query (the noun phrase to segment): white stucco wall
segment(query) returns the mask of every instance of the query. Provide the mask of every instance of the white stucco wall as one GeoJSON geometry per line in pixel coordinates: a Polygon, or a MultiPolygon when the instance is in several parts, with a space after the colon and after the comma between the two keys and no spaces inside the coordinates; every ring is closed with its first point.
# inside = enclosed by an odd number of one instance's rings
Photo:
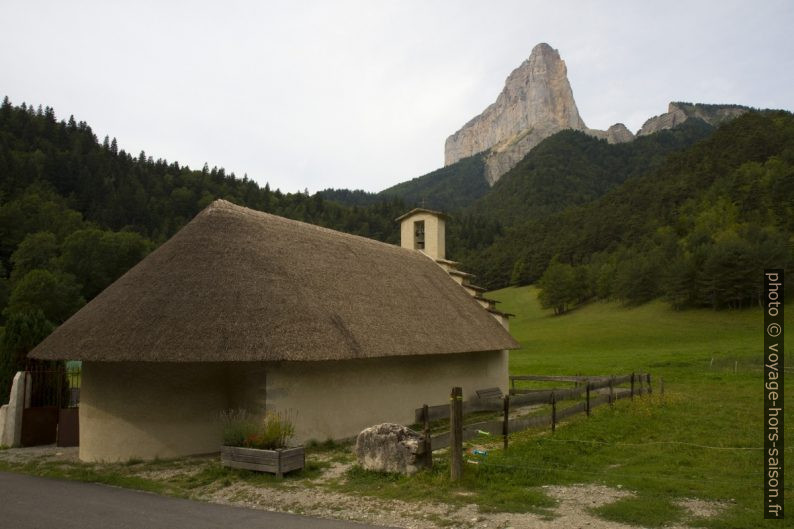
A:
{"type": "Polygon", "coordinates": [[[352,437],[368,426],[384,422],[410,424],[414,422],[414,410],[424,404],[434,405],[447,403],[452,386],[462,386],[466,400],[478,389],[497,386],[505,393],[508,388],[508,353],[504,351],[489,352],[350,360],[343,362],[286,362],[277,366],[269,373],[267,383],[268,409],[281,411],[292,410],[296,412],[296,437],[298,441],[336,439],[352,437]]]}
{"type": "Polygon", "coordinates": [[[219,418],[221,411],[227,408],[228,396],[225,373],[221,364],[190,364],[117,362],[111,363],[83,362],[79,416],[80,426],[80,459],[88,461],[123,461],[132,458],[152,459],[156,457],[165,458],[218,451],[221,431],[219,418]]]}
{"type": "Polygon", "coordinates": [[[490,352],[317,362],[241,363],[83,363],[80,411],[80,459],[88,461],[123,461],[133,458],[151,459],[217,452],[221,441],[220,413],[224,410],[240,408],[262,415],[267,411],[291,411],[296,425],[296,441],[339,439],[353,436],[366,427],[382,422],[413,423],[414,409],[426,403],[432,405],[447,403],[451,386],[462,386],[467,399],[478,389],[497,386],[506,392],[508,384],[507,351],[490,352]]]}

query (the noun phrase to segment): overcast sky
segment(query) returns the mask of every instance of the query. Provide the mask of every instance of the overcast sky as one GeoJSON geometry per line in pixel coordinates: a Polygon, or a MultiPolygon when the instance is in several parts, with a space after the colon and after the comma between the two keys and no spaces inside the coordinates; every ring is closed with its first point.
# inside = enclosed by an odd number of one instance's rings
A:
{"type": "Polygon", "coordinates": [[[535,44],[548,41],[564,58],[579,111],[587,126],[602,129],[621,121],[635,132],[647,118],[664,112],[673,100],[794,109],[794,3],[789,0],[749,2],[728,1],[602,2],[323,1],[315,2],[156,1],[112,2],[4,0],[0,3],[0,91],[14,102],[54,106],[57,116],[87,121],[100,139],[107,134],[118,139],[119,147],[199,168],[206,162],[288,191],[342,187],[377,191],[442,166],[444,139],[495,100],[508,74],[526,58],[535,44]]]}

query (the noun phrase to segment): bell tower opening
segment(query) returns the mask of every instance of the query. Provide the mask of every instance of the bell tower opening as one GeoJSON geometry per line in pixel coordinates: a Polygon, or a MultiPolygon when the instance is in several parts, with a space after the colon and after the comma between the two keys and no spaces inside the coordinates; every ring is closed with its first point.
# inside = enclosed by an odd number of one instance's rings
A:
{"type": "Polygon", "coordinates": [[[423,219],[419,221],[414,221],[414,249],[419,250],[425,250],[425,223],[423,219]]]}

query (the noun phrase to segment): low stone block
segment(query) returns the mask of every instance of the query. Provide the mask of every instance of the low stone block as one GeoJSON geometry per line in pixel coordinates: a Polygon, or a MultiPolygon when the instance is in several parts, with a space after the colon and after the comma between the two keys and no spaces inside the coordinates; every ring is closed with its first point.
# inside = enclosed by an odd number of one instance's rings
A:
{"type": "Polygon", "coordinates": [[[425,461],[423,456],[424,442],[422,435],[402,425],[389,423],[384,423],[363,430],[357,437],[355,449],[359,465],[366,469],[383,472],[391,472],[409,475],[415,473],[425,466],[425,461]]]}

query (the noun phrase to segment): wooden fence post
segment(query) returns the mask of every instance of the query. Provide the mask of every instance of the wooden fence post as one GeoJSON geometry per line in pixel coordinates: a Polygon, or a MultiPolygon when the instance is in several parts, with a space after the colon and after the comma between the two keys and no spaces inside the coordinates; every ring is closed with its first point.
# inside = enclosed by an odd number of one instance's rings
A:
{"type": "Polygon", "coordinates": [[[647,376],[648,392],[649,395],[652,394],[652,389],[651,374],[649,373],[645,376],[647,376]]]}
{"type": "Polygon", "coordinates": [[[504,396],[503,415],[504,413],[503,422],[503,449],[506,451],[508,447],[509,427],[510,398],[509,394],[504,396]]]}
{"type": "Polygon", "coordinates": [[[590,392],[591,388],[589,380],[587,381],[586,390],[586,414],[589,418],[591,413],[590,396],[590,392]]]}
{"type": "Polygon", "coordinates": [[[556,400],[554,391],[553,390],[551,394],[552,416],[552,432],[553,434],[556,430],[556,424],[557,420],[556,413],[556,400]]]}
{"type": "Polygon", "coordinates": [[[463,414],[462,387],[453,387],[450,398],[450,439],[451,443],[450,450],[451,459],[450,468],[450,476],[452,481],[460,481],[462,474],[462,470],[463,414]]]}
{"type": "Polygon", "coordinates": [[[425,404],[422,411],[423,421],[424,448],[425,452],[425,463],[428,468],[432,468],[432,443],[430,431],[429,406],[425,404]]]}
{"type": "Polygon", "coordinates": [[[609,386],[609,404],[611,407],[614,406],[614,383],[613,385],[614,379],[614,375],[610,375],[609,386]]]}
{"type": "Polygon", "coordinates": [[[632,372],[631,377],[631,383],[630,396],[633,401],[635,390],[635,373],[632,372]]]}

